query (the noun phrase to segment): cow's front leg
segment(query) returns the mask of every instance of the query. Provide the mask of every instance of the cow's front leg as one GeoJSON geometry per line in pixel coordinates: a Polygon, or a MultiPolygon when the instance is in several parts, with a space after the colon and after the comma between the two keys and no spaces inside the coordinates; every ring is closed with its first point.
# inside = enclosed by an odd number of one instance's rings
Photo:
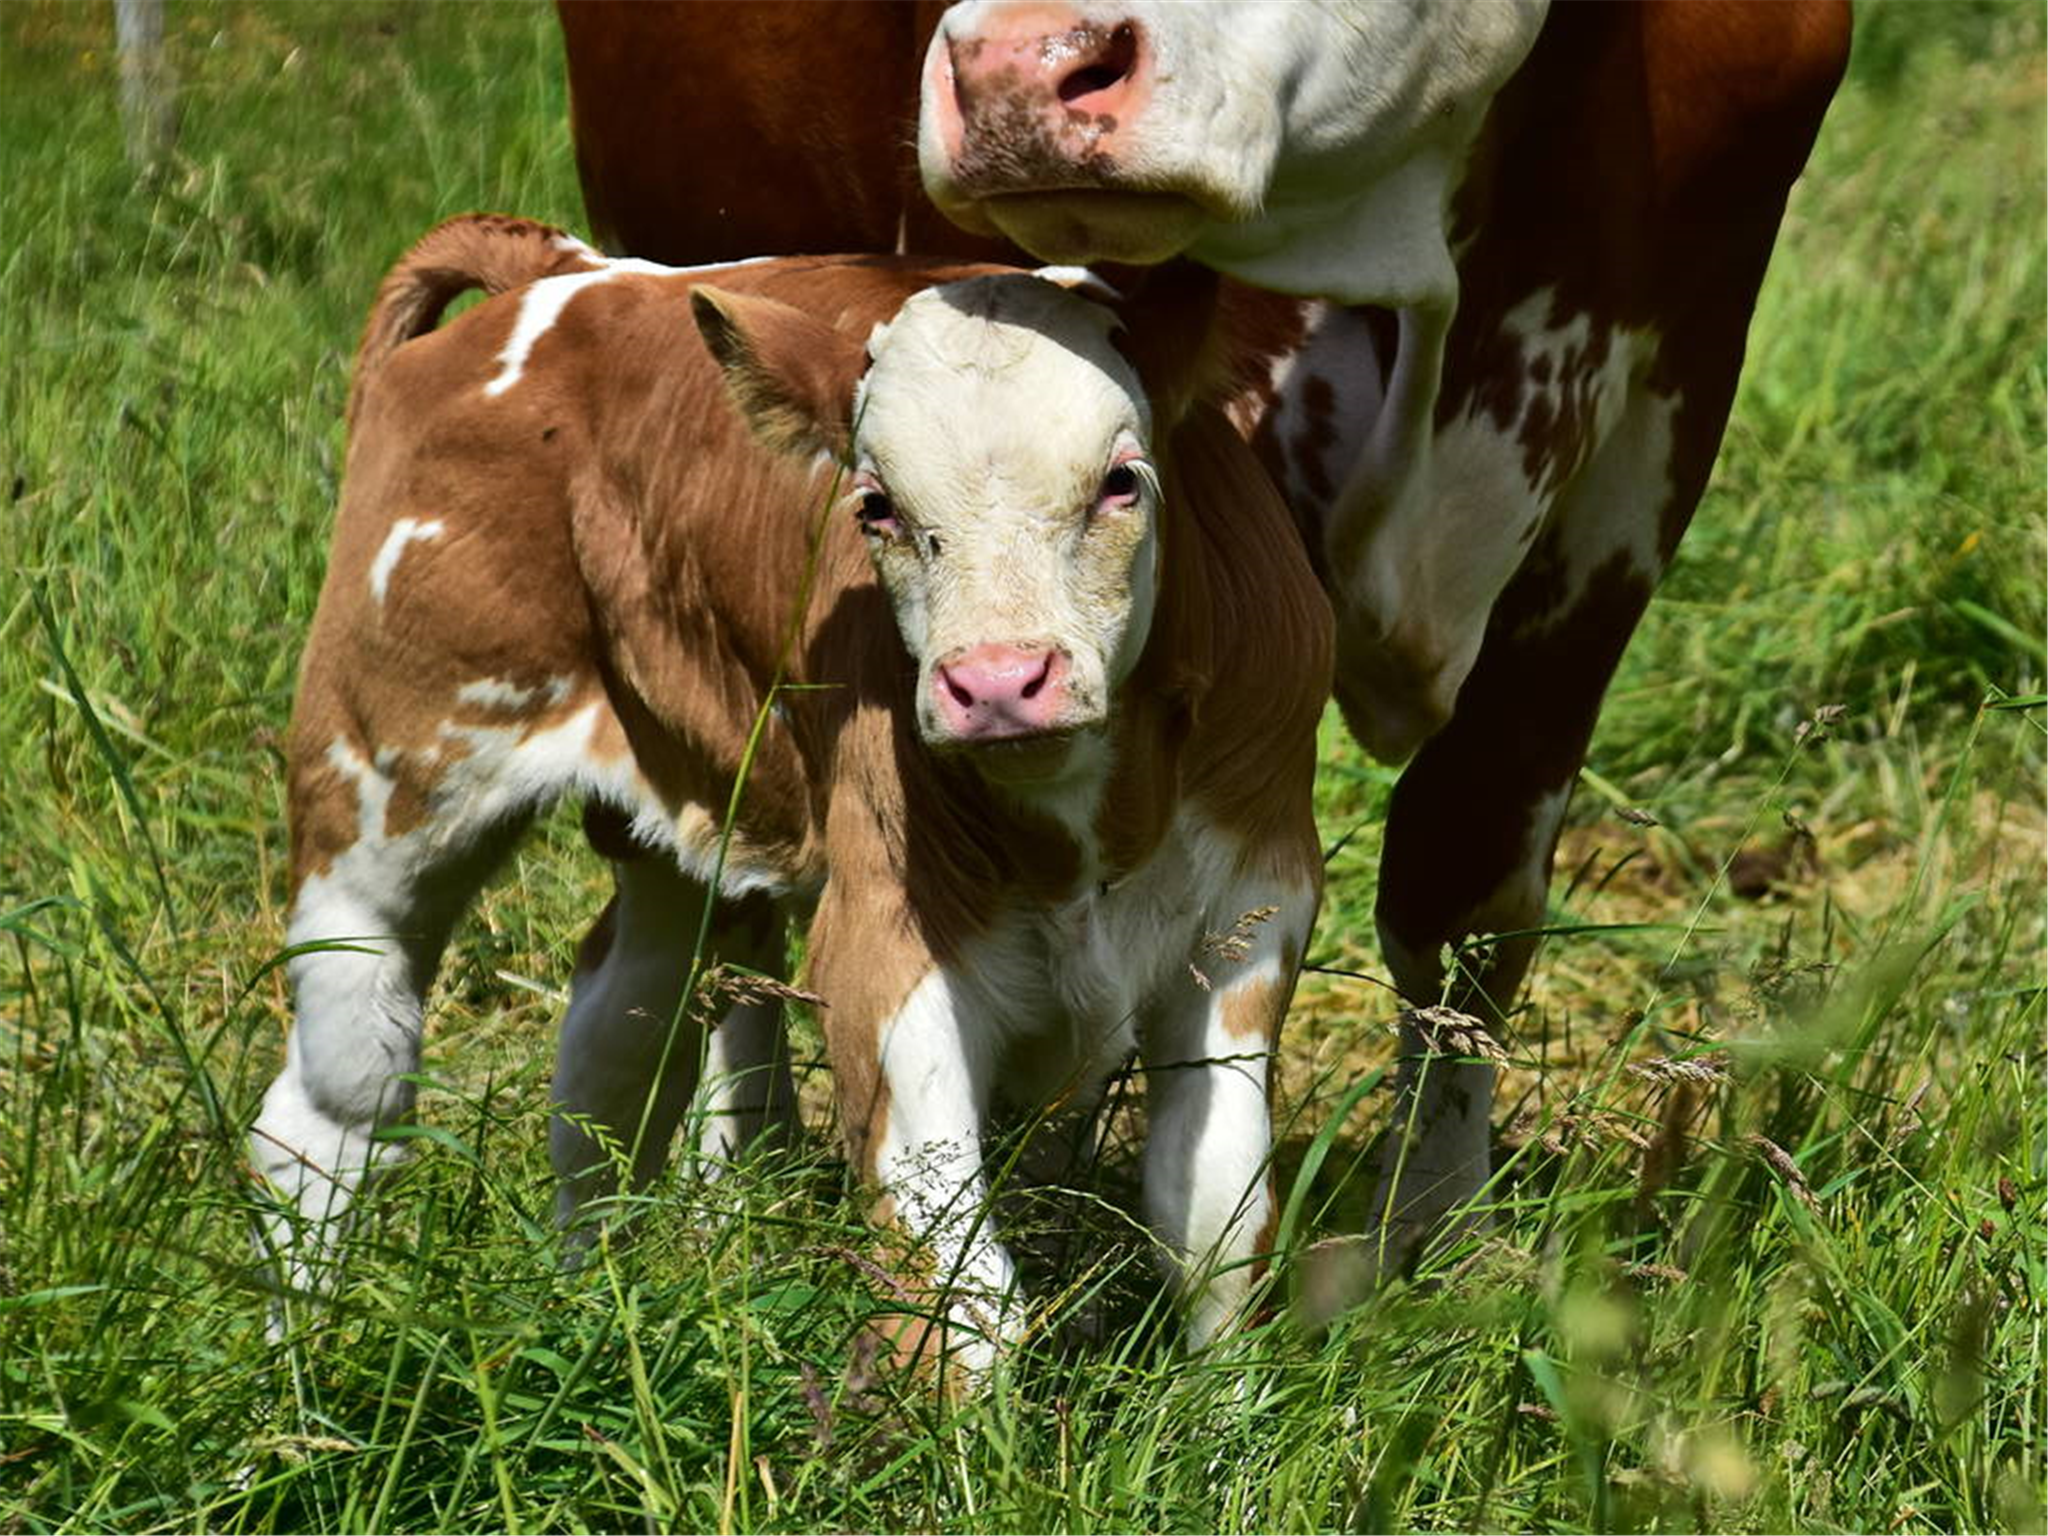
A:
{"type": "MultiPolygon", "coordinates": [[[[1509,1009],[1534,957],[1545,920],[1552,853],[1608,684],[1664,565],[1665,545],[1639,542],[1657,527],[1654,505],[1639,498],[1654,486],[1672,509],[1691,506],[1708,464],[1669,461],[1668,404],[1648,393],[1630,400],[1606,444],[1552,509],[1551,522],[1499,600],[1452,717],[1405,768],[1388,808],[1376,919],[1393,981],[1411,1006],[1446,1003],[1504,1036],[1509,1009]],[[1471,936],[1499,935],[1448,974],[1444,957],[1471,936]]],[[[1485,1220],[1478,1203],[1489,1177],[1494,1068],[1427,1018],[1411,1013],[1402,1020],[1400,1087],[1394,1125],[1377,1158],[1375,1271],[1405,1265],[1432,1231],[1467,1229],[1485,1220]]]]}
{"type": "Polygon", "coordinates": [[[1167,993],[1148,1009],[1143,1038],[1149,1122],[1143,1184],[1148,1215],[1174,1262],[1186,1302],[1188,1341],[1199,1348],[1242,1317],[1272,1237],[1275,1208],[1270,1175],[1271,1127],[1269,1098],[1272,1063],[1318,897],[1313,884],[1275,892],[1246,884],[1239,902],[1212,909],[1216,927],[1198,943],[1191,970],[1169,981],[1167,993]]]}
{"type": "Polygon", "coordinates": [[[939,965],[911,936],[908,921],[876,922],[878,915],[895,916],[894,904],[873,898],[845,900],[828,887],[811,940],[810,982],[827,1002],[824,1024],[851,1162],[878,1190],[875,1219],[911,1244],[901,1299],[921,1315],[891,1319],[886,1328],[900,1363],[938,1364],[971,1380],[985,1373],[1021,1330],[1014,1264],[993,1233],[981,1140],[990,1093],[992,1038],[978,1025],[971,984],[962,969],[939,965]]]}

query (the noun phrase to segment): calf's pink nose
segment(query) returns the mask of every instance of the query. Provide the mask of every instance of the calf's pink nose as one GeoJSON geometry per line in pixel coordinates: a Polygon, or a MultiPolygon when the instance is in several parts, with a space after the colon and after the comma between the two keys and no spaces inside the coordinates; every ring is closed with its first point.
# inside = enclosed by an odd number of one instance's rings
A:
{"type": "Polygon", "coordinates": [[[985,643],[950,653],[934,667],[932,687],[939,717],[952,737],[963,742],[992,741],[1040,733],[1054,727],[1064,707],[1070,659],[1064,651],[1050,646],[1030,647],[985,643]]]}

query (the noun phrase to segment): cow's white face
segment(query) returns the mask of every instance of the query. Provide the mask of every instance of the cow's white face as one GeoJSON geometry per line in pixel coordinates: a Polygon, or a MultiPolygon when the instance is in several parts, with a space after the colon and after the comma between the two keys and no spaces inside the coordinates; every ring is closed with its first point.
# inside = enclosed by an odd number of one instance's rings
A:
{"type": "Polygon", "coordinates": [[[872,365],[857,396],[849,499],[917,670],[917,722],[922,739],[940,749],[969,749],[985,774],[1009,781],[1057,779],[1067,771],[1076,738],[1101,735],[1115,690],[1136,665],[1149,631],[1157,582],[1159,482],[1151,456],[1152,417],[1137,376],[1109,339],[1117,319],[1108,309],[1044,278],[1002,274],[945,285],[914,296],[870,341],[872,365]]]}
{"type": "Polygon", "coordinates": [[[977,232],[1003,234],[1046,260],[1159,262],[1179,252],[1268,287],[1349,297],[1335,279],[1360,237],[1387,220],[1386,188],[1392,187],[1399,216],[1411,201],[1437,199],[1492,96],[1533,44],[1547,0],[960,0],[946,12],[925,60],[919,140],[925,188],[948,217],[977,232]]]}

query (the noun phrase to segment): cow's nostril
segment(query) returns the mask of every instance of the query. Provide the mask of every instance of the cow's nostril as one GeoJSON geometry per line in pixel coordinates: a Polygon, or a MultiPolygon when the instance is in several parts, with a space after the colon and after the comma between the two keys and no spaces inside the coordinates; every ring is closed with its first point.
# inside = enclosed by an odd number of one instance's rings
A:
{"type": "Polygon", "coordinates": [[[955,702],[962,708],[970,708],[975,702],[975,695],[958,682],[949,670],[940,668],[941,679],[955,702]]]}
{"type": "Polygon", "coordinates": [[[1108,89],[1130,75],[1136,63],[1138,50],[1136,30],[1130,23],[1118,25],[1094,50],[1088,60],[1061,78],[1057,86],[1057,95],[1063,103],[1072,104],[1084,97],[1108,89]]]}

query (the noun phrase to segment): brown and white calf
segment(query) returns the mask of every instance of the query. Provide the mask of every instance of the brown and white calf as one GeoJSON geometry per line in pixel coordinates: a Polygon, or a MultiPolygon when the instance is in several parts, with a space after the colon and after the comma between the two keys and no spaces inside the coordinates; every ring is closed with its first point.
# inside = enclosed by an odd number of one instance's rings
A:
{"type": "Polygon", "coordinates": [[[391,1147],[376,1134],[411,1109],[424,997],[453,922],[531,816],[565,794],[599,806],[617,894],[583,949],[560,1042],[551,1146],[566,1221],[615,1188],[615,1166],[652,1177],[705,1069],[705,1149],[726,1154],[792,1111],[781,1020],[773,1002],[736,1004],[700,1041],[684,996],[700,923],[716,961],[775,973],[786,915],[808,922],[808,984],[818,995],[850,1156],[950,1290],[965,1363],[979,1367],[1021,1324],[1011,1263],[986,1221],[982,1136],[993,1107],[1092,1102],[1135,1045],[1150,1076],[1144,1188],[1151,1223],[1189,1282],[1190,1337],[1205,1341],[1241,1310],[1270,1227],[1268,1067],[1319,896],[1320,857],[1310,804],[1315,728],[1330,676],[1331,616],[1275,492],[1220,414],[1195,402],[1171,339],[1149,350],[1140,315],[1127,336],[1092,279],[871,258],[762,260],[693,271],[606,259],[537,224],[479,216],[427,237],[384,283],[358,363],[344,494],[290,737],[294,945],[346,941],[292,960],[296,1027],[252,1137],[261,1168],[311,1230],[279,1222],[299,1280],[316,1279],[328,1222],[391,1147]],[[433,330],[448,299],[475,285],[500,294],[433,330]],[[1235,927],[1236,963],[1204,954],[1235,927]]]}

